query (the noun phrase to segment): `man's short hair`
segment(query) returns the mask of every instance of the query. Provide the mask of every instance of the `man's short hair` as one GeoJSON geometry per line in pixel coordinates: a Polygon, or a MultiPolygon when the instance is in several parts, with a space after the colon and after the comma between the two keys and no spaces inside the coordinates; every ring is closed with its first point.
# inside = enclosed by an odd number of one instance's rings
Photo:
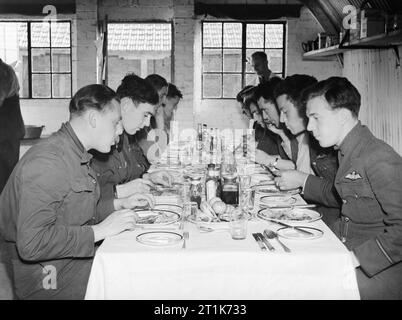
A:
{"type": "Polygon", "coordinates": [[[69,110],[72,115],[78,116],[82,114],[89,109],[93,109],[99,111],[105,111],[108,104],[113,100],[119,101],[119,98],[114,91],[110,88],[104,85],[98,84],[94,84],[85,86],[78,90],[71,100],[69,106],[69,110]]]}
{"type": "Polygon", "coordinates": [[[361,104],[361,96],[356,88],[347,78],[341,77],[331,77],[323,81],[321,81],[314,85],[304,91],[303,95],[303,99],[305,103],[314,98],[320,96],[324,97],[332,109],[336,109],[343,108],[348,109],[357,119],[361,104]]]}
{"type": "Polygon", "coordinates": [[[274,77],[269,80],[270,81],[263,82],[258,85],[256,90],[255,93],[255,97],[257,101],[262,97],[263,98],[267,101],[269,101],[276,104],[274,93],[275,88],[278,86],[281,81],[284,81],[280,78],[278,77],[274,77]]]}
{"type": "Polygon", "coordinates": [[[260,111],[257,101],[255,98],[254,94],[253,96],[247,97],[244,102],[244,108],[248,108],[246,109],[250,110],[250,107],[252,103],[254,103],[259,111],[260,111]]]}
{"type": "Polygon", "coordinates": [[[244,98],[249,95],[252,95],[254,90],[256,90],[256,87],[251,85],[247,85],[237,94],[236,99],[238,102],[242,103],[244,102],[244,98]]]}
{"type": "Polygon", "coordinates": [[[117,89],[117,94],[120,99],[122,99],[126,97],[131,99],[135,104],[142,103],[148,103],[152,105],[158,104],[159,98],[158,94],[156,90],[149,82],[133,73],[127,75],[122,79],[121,83],[117,89]]]}
{"type": "Polygon", "coordinates": [[[168,88],[167,97],[169,98],[173,98],[178,97],[180,99],[184,98],[181,92],[174,84],[170,83],[168,84],[168,88]]]}
{"type": "Polygon", "coordinates": [[[252,59],[260,59],[264,61],[268,61],[268,59],[266,53],[262,51],[256,51],[258,52],[254,52],[251,56],[252,59]]]}
{"type": "Polygon", "coordinates": [[[164,87],[168,86],[168,83],[165,78],[157,74],[153,74],[149,75],[144,79],[151,83],[154,88],[158,91],[160,90],[164,87]]]}
{"type": "Polygon", "coordinates": [[[317,83],[317,79],[311,76],[303,74],[295,74],[287,77],[276,86],[274,93],[275,99],[282,95],[286,95],[288,100],[292,102],[298,111],[300,117],[305,118],[306,107],[305,102],[303,99],[303,91],[309,87],[317,83]]]}

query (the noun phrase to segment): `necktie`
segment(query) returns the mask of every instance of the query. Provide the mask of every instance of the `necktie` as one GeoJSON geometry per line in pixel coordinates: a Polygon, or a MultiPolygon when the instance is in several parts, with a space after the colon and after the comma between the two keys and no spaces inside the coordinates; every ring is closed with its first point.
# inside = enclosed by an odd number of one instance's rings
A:
{"type": "Polygon", "coordinates": [[[299,144],[296,138],[294,137],[293,136],[290,140],[291,151],[292,159],[293,162],[296,163],[298,155],[298,152],[299,144]]]}

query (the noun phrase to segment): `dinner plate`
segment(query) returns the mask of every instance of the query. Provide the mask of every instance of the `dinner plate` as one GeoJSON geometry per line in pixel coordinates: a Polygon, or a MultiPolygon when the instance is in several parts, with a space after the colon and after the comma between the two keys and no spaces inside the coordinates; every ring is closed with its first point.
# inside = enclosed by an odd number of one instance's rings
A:
{"type": "Polygon", "coordinates": [[[309,223],[319,220],[323,216],[318,212],[313,210],[298,208],[291,209],[281,208],[266,208],[259,210],[257,216],[262,219],[276,221],[286,223],[298,223],[302,222],[309,223]]]}
{"type": "Polygon", "coordinates": [[[135,210],[135,211],[139,218],[137,221],[136,226],[143,226],[166,225],[178,222],[180,219],[180,214],[177,212],[169,210],[155,209],[144,209],[140,210],[135,210]]]}
{"type": "Polygon", "coordinates": [[[182,185],[173,183],[173,186],[169,187],[158,185],[153,189],[151,189],[150,193],[155,196],[163,196],[174,195],[178,195],[182,186],[182,185]]]}
{"type": "Polygon", "coordinates": [[[284,227],[277,230],[277,234],[282,237],[287,239],[302,240],[309,240],[321,238],[324,234],[322,230],[315,228],[300,226],[296,226],[300,229],[302,229],[311,233],[311,234],[304,233],[289,227],[284,227]]]}
{"type": "Polygon", "coordinates": [[[280,195],[282,196],[264,196],[260,198],[260,203],[264,204],[265,206],[272,207],[285,206],[289,206],[297,202],[297,199],[293,197],[285,195],[286,196],[280,195]]]}
{"type": "Polygon", "coordinates": [[[153,210],[163,210],[172,211],[177,213],[181,215],[183,211],[183,207],[177,204],[161,203],[156,203],[153,210]]]}
{"type": "Polygon", "coordinates": [[[140,243],[145,245],[156,246],[165,246],[174,245],[182,241],[183,237],[182,235],[174,232],[162,231],[149,231],[151,232],[147,232],[139,234],[136,238],[136,240],[140,243]]]}
{"type": "Polygon", "coordinates": [[[300,193],[300,189],[295,189],[283,191],[278,189],[275,185],[265,184],[267,185],[258,185],[252,188],[254,189],[256,194],[264,196],[271,196],[286,195],[291,196],[296,195],[300,193]]]}
{"type": "Polygon", "coordinates": [[[270,174],[252,174],[251,177],[251,185],[252,187],[268,185],[274,185],[275,183],[270,174]]]}
{"type": "Polygon", "coordinates": [[[256,193],[261,194],[265,194],[278,193],[280,190],[276,187],[274,183],[273,183],[267,182],[269,183],[259,184],[252,186],[252,189],[254,189],[256,193]]]}
{"type": "MultiPolygon", "coordinates": [[[[187,218],[187,220],[190,222],[196,224],[203,225],[207,227],[212,227],[210,228],[225,226],[229,224],[229,221],[224,220],[218,221],[213,221],[212,218],[205,215],[201,215],[201,219],[200,216],[195,217],[192,215],[187,218]]],[[[249,212],[248,216],[248,220],[252,219],[252,216],[249,212]]]]}

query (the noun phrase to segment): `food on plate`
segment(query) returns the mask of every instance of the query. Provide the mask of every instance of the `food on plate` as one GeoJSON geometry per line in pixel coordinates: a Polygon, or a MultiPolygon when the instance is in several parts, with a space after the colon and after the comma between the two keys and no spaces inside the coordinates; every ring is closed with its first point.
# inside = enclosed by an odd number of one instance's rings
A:
{"type": "Polygon", "coordinates": [[[311,215],[307,214],[308,213],[292,210],[288,208],[283,208],[285,209],[268,209],[263,211],[262,214],[266,217],[271,219],[280,220],[284,220],[303,221],[307,221],[312,220],[312,219],[311,215]]]}
{"type": "Polygon", "coordinates": [[[227,204],[225,213],[227,214],[231,214],[235,209],[236,208],[232,205],[228,205],[227,204]]]}
{"type": "Polygon", "coordinates": [[[211,206],[213,207],[214,203],[222,201],[219,197],[215,197],[211,198],[208,202],[211,206]]]}
{"type": "Polygon", "coordinates": [[[172,216],[164,211],[155,210],[144,216],[140,216],[135,223],[140,224],[155,224],[167,222],[171,220],[172,216]]]}
{"type": "Polygon", "coordinates": [[[217,215],[219,215],[225,212],[226,211],[226,207],[227,205],[222,201],[216,201],[212,206],[213,209],[217,215]]]}
{"type": "Polygon", "coordinates": [[[203,200],[202,202],[201,200],[200,208],[203,213],[213,218],[217,216],[216,215],[213,209],[207,201],[203,200]]]}

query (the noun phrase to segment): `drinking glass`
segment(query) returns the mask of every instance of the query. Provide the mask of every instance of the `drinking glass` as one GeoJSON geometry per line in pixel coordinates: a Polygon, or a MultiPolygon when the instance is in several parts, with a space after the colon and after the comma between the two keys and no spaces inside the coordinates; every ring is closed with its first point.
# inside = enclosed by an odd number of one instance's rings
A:
{"type": "Polygon", "coordinates": [[[230,231],[232,239],[237,240],[243,240],[247,238],[248,215],[245,211],[240,208],[236,208],[232,213],[230,216],[230,231]]]}
{"type": "Polygon", "coordinates": [[[198,209],[198,205],[197,202],[188,202],[183,204],[183,214],[184,220],[189,218],[190,216],[195,221],[197,218],[198,209]]]}

